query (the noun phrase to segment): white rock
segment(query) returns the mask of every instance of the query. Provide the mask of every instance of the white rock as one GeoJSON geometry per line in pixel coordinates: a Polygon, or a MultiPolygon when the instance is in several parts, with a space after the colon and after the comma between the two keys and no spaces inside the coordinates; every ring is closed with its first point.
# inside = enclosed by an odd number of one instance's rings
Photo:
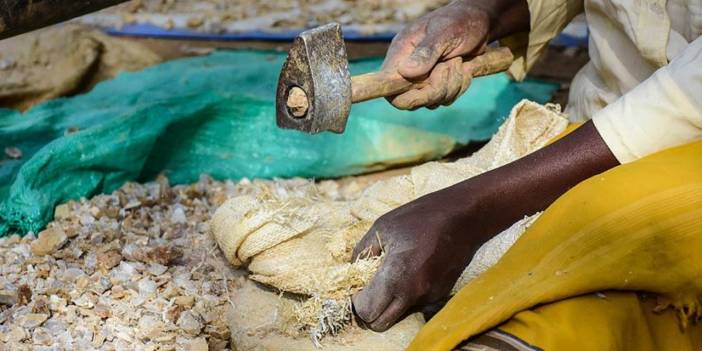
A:
{"type": "Polygon", "coordinates": [[[35,345],[41,345],[48,346],[52,344],[53,340],[53,338],[51,334],[46,328],[37,327],[32,334],[32,340],[35,345]]]}
{"type": "Polygon", "coordinates": [[[80,277],[85,276],[87,276],[85,272],[79,268],[68,268],[70,269],[66,269],[63,273],[62,280],[66,281],[67,282],[73,282],[77,281],[80,277]]]}
{"type": "Polygon", "coordinates": [[[109,278],[102,276],[98,281],[96,285],[95,283],[94,289],[97,293],[101,294],[108,290],[112,288],[112,284],[109,278]]]}
{"type": "Polygon", "coordinates": [[[147,271],[151,274],[155,276],[159,276],[163,274],[167,271],[168,267],[157,263],[152,263],[147,267],[147,271]]]}
{"type": "Polygon", "coordinates": [[[173,211],[172,215],[171,216],[171,221],[174,223],[183,224],[187,223],[187,218],[183,209],[181,206],[176,206],[173,211]]]}
{"type": "Polygon", "coordinates": [[[49,298],[49,307],[51,311],[60,311],[65,308],[67,304],[67,300],[56,295],[51,295],[49,298]]]}
{"type": "Polygon", "coordinates": [[[205,338],[204,337],[200,337],[200,338],[193,339],[190,343],[189,348],[190,351],[208,351],[209,347],[205,338]]]}
{"type": "Polygon", "coordinates": [[[85,308],[93,308],[95,303],[89,294],[83,294],[77,299],[73,301],[73,304],[80,307],[85,308]]]}
{"type": "Polygon", "coordinates": [[[91,215],[92,214],[86,213],[82,215],[81,215],[79,220],[81,224],[85,226],[90,225],[95,223],[95,218],[91,215]]]}
{"type": "Polygon", "coordinates": [[[178,327],[180,327],[184,332],[193,336],[196,336],[200,334],[203,327],[202,322],[201,324],[200,318],[191,311],[185,311],[181,313],[181,314],[177,322],[178,327]]]}
{"type": "Polygon", "coordinates": [[[142,295],[149,296],[155,293],[157,288],[157,286],[155,282],[148,278],[143,278],[145,279],[140,280],[138,284],[139,292],[142,295]]]}
{"type": "Polygon", "coordinates": [[[13,342],[19,342],[21,341],[29,338],[29,335],[26,329],[21,327],[15,326],[11,328],[11,329],[7,334],[6,332],[5,338],[6,342],[10,343],[13,342]]]}
{"type": "Polygon", "coordinates": [[[87,253],[84,259],[84,264],[85,268],[91,270],[89,271],[94,271],[97,266],[97,254],[93,252],[87,253]]]}

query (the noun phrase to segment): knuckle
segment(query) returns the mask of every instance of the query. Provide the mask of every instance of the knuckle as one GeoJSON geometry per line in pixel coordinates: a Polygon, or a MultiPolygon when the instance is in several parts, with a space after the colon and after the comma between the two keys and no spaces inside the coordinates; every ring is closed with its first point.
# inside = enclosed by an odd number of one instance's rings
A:
{"type": "Polygon", "coordinates": [[[444,33],[446,29],[453,28],[456,22],[454,19],[449,16],[443,15],[435,15],[429,23],[429,31],[433,32],[436,31],[440,33],[444,33]]]}
{"type": "Polygon", "coordinates": [[[421,46],[417,46],[411,55],[414,60],[421,62],[425,62],[430,60],[433,56],[433,51],[431,47],[421,46]]]}

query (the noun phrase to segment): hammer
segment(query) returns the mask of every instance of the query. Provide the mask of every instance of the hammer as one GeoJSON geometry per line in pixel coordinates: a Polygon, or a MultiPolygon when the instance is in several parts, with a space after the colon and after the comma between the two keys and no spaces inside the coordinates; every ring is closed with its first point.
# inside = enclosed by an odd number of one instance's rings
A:
{"type": "MultiPolygon", "coordinates": [[[[325,131],[343,133],[349,116],[352,104],[377,98],[397,95],[427,85],[426,81],[409,81],[396,74],[381,71],[351,77],[348,66],[348,60],[340,24],[332,23],[303,32],[295,39],[279,76],[276,99],[276,114],[277,124],[280,128],[293,129],[313,134],[325,131]]],[[[508,69],[513,61],[513,56],[509,49],[504,48],[488,48],[485,53],[464,62],[462,68],[465,73],[475,77],[502,72],[508,69]]]]}

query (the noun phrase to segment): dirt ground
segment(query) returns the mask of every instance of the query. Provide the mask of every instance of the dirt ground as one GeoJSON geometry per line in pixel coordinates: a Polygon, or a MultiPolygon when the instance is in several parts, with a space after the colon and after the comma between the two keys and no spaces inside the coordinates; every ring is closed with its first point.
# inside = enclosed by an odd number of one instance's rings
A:
{"type": "Polygon", "coordinates": [[[256,30],[277,31],[301,28],[308,28],[333,21],[340,23],[346,27],[368,34],[393,30],[414,19],[436,8],[449,2],[449,0],[298,0],[294,1],[258,0],[233,1],[223,0],[194,0],[184,1],[162,0],[133,0],[124,4],[82,18],[81,22],[113,27],[120,27],[127,24],[151,24],[167,29],[177,28],[210,33],[256,30]]]}

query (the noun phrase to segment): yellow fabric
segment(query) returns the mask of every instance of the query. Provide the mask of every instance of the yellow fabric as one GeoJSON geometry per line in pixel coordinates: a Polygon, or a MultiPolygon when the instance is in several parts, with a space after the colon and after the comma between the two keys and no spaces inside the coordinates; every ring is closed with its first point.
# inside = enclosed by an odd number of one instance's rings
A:
{"type": "Polygon", "coordinates": [[[654,297],[642,297],[630,292],[607,292],[596,295],[592,294],[572,298],[521,312],[498,329],[517,337],[530,345],[546,350],[617,350],[658,351],[662,350],[691,351],[702,349],[702,324],[697,324],[685,330],[680,329],[675,312],[670,309],[657,314],[654,310],[657,303],[654,297]]]}
{"type": "Polygon", "coordinates": [[[496,326],[520,312],[538,305],[599,291],[612,290],[646,291],[657,294],[678,312],[682,325],[702,314],[699,298],[702,294],[702,150],[702,141],[664,151],[616,168],[580,183],[553,203],[496,265],[461,290],[420,332],[408,350],[450,350],[462,341],[496,326]]]}

